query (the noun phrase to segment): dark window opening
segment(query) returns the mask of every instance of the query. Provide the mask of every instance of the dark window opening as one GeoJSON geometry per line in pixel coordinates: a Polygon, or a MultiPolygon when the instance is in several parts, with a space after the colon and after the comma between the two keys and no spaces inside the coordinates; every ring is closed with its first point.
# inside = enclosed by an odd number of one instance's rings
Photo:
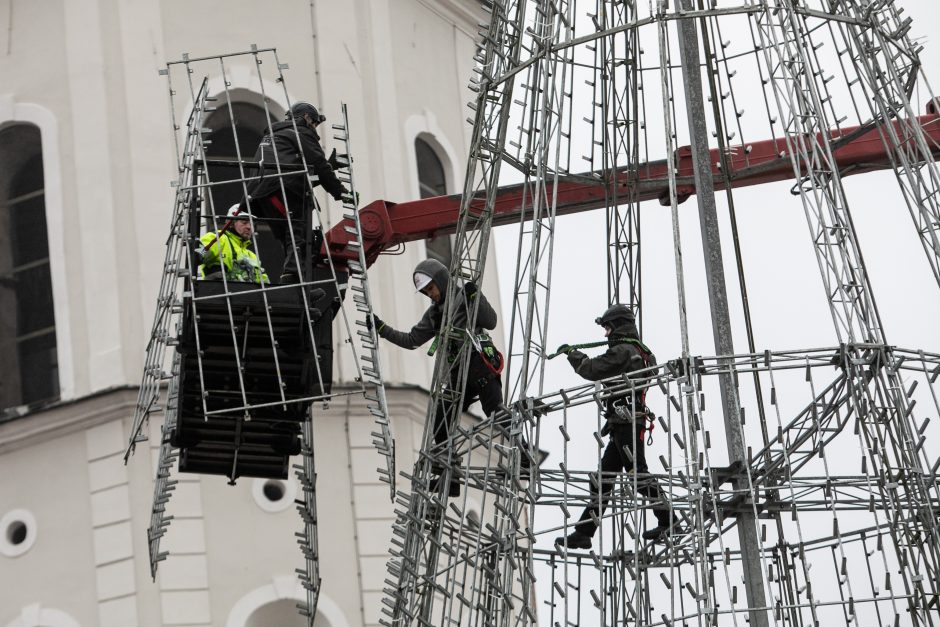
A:
{"type": "Polygon", "coordinates": [[[8,526],[7,533],[7,539],[10,544],[15,546],[23,543],[26,539],[28,530],[26,524],[21,521],[15,521],[8,526]]]}
{"type": "MultiPolygon", "coordinates": [[[[225,101],[221,99],[216,103],[216,110],[206,120],[205,127],[212,131],[204,137],[212,142],[205,148],[208,158],[236,161],[240,155],[243,162],[251,162],[269,124],[267,120],[264,108],[247,102],[232,102],[231,111],[225,101]]],[[[216,165],[208,167],[208,180],[214,183],[223,183],[210,187],[211,201],[207,193],[202,212],[208,216],[213,209],[216,216],[224,216],[231,206],[243,200],[246,186],[240,181],[242,174],[239,168],[216,165]]],[[[268,225],[256,222],[257,255],[270,276],[273,268],[275,277],[283,263],[283,250],[271,233],[268,225]]],[[[224,222],[207,219],[205,223],[207,232],[222,227],[224,222]]],[[[272,117],[271,124],[277,121],[273,109],[267,110],[272,117]]],[[[245,171],[246,177],[251,172],[245,171]]]]}
{"type": "Polygon", "coordinates": [[[30,124],[16,124],[0,130],[0,357],[0,414],[6,409],[46,401],[56,400],[59,395],[57,348],[47,228],[41,137],[38,127],[30,124]]]}
{"type": "MultiPolygon", "coordinates": [[[[442,196],[447,194],[445,170],[443,164],[435,151],[428,142],[420,138],[415,138],[415,149],[418,174],[420,197],[425,198],[437,196],[442,196]]],[[[428,256],[442,262],[445,266],[449,267],[452,255],[451,237],[447,235],[442,235],[425,240],[428,256]]]]}
{"type": "Polygon", "coordinates": [[[267,481],[263,487],[263,494],[270,502],[277,502],[283,499],[285,494],[285,489],[283,484],[278,481],[267,481]]]}

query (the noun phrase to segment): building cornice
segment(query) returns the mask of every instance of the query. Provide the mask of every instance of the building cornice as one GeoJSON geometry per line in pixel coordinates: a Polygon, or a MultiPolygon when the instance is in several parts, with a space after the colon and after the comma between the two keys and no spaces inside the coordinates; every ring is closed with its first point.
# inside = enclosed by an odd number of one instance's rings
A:
{"type": "MultiPolygon", "coordinates": [[[[136,385],[118,388],[110,388],[82,398],[56,404],[0,423],[0,455],[45,441],[61,437],[115,420],[129,419],[134,415],[139,391],[136,385]]],[[[423,415],[427,410],[428,391],[420,386],[388,386],[387,390],[398,392],[387,400],[394,415],[406,412],[414,416],[423,415]]],[[[348,412],[368,414],[368,404],[362,396],[348,395],[344,401],[338,396],[331,403],[331,409],[326,412],[326,417],[345,406],[348,412]]],[[[334,386],[335,391],[343,390],[343,386],[334,386]]],[[[478,416],[467,414],[475,420],[479,420],[478,416]]]]}
{"type": "Polygon", "coordinates": [[[478,24],[485,21],[486,17],[479,0],[418,0],[418,2],[453,24],[472,38],[476,38],[478,24]]]}
{"type": "Polygon", "coordinates": [[[43,441],[61,437],[118,419],[131,418],[137,403],[138,392],[136,387],[122,387],[109,389],[72,401],[61,403],[0,423],[0,454],[25,447],[43,441]]]}

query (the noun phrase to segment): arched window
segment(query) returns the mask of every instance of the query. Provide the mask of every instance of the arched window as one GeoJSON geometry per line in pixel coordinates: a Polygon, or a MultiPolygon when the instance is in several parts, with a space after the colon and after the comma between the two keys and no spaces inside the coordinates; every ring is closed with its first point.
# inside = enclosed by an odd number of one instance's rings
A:
{"type": "MultiPolygon", "coordinates": [[[[284,627],[303,627],[307,625],[307,620],[298,613],[297,607],[298,601],[293,599],[280,599],[266,604],[260,607],[253,612],[245,624],[245,627],[265,627],[276,625],[284,627]]],[[[329,627],[329,622],[318,612],[314,621],[314,627],[329,627]]]]}
{"type": "MultiPolygon", "coordinates": [[[[211,142],[205,149],[208,158],[235,162],[240,154],[243,161],[252,161],[257,148],[269,124],[263,107],[250,102],[239,101],[231,103],[231,113],[224,97],[215,103],[216,110],[206,118],[205,127],[212,131],[205,137],[211,142]]],[[[206,213],[213,207],[216,215],[225,215],[230,206],[241,201],[244,196],[244,189],[240,181],[241,173],[238,167],[211,164],[208,168],[208,179],[214,183],[237,181],[230,184],[214,185],[210,188],[212,202],[206,201],[203,208],[206,213]]],[[[260,260],[267,269],[280,268],[283,262],[283,250],[270,233],[267,227],[259,224],[257,236],[260,260]]],[[[268,112],[273,119],[280,114],[280,110],[269,105],[268,112]]],[[[207,220],[207,230],[212,228],[212,222],[207,220]]],[[[261,97],[251,93],[249,97],[261,97]]]]}
{"type": "MultiPolygon", "coordinates": [[[[207,138],[212,141],[207,147],[207,156],[212,159],[237,160],[239,151],[243,160],[251,161],[268,125],[263,107],[247,102],[232,102],[230,115],[228,104],[223,101],[216,103],[216,110],[206,118],[206,127],[212,131],[207,138]]],[[[224,215],[229,206],[241,200],[243,196],[243,190],[240,182],[212,188],[213,202],[217,214],[224,215]]],[[[240,179],[239,168],[214,165],[208,168],[209,179],[214,183],[240,179]]]]}
{"type": "MultiPolygon", "coordinates": [[[[421,198],[447,195],[446,177],[443,164],[436,152],[428,142],[419,137],[415,139],[415,148],[420,194],[421,198]]],[[[429,256],[442,262],[445,266],[449,266],[452,254],[452,249],[450,237],[446,235],[442,235],[426,240],[426,247],[429,256]]]]}
{"type": "Polygon", "coordinates": [[[79,627],[79,623],[69,615],[62,611],[50,608],[43,608],[37,603],[32,605],[22,608],[20,615],[11,622],[7,623],[6,627],[79,627]]]}
{"type": "Polygon", "coordinates": [[[41,137],[39,128],[31,124],[16,124],[0,129],[0,411],[18,406],[58,399],[59,383],[54,310],[46,219],[41,137]]]}
{"type": "MultiPolygon", "coordinates": [[[[274,578],[271,584],[262,586],[248,593],[239,599],[232,608],[225,622],[226,627],[264,627],[275,625],[287,627],[307,625],[307,620],[298,613],[297,604],[306,601],[306,594],[300,583],[294,577],[280,576],[274,578]]],[[[331,599],[321,592],[318,599],[317,610],[313,623],[314,627],[349,627],[349,623],[340,607],[331,599]]]]}
{"type": "Polygon", "coordinates": [[[420,197],[424,198],[447,195],[445,172],[443,165],[437,154],[428,142],[420,138],[415,138],[415,146],[420,192],[420,197]]]}

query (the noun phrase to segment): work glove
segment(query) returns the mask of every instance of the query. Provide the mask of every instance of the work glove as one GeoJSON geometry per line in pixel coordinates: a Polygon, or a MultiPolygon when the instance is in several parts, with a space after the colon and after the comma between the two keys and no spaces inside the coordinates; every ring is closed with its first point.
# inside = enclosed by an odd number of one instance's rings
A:
{"type": "Polygon", "coordinates": [[[329,156],[328,161],[333,170],[337,170],[343,168],[348,167],[349,163],[348,154],[337,154],[335,147],[329,156]]]}
{"type": "Polygon", "coordinates": [[[473,282],[466,282],[463,287],[465,298],[469,301],[474,299],[479,291],[477,285],[473,282]]]}
{"type": "Polygon", "coordinates": [[[350,191],[344,188],[342,192],[338,195],[333,195],[334,200],[340,201],[352,204],[357,207],[359,203],[359,194],[357,191],[354,196],[350,191]]]}
{"type": "Polygon", "coordinates": [[[370,316],[366,316],[365,320],[365,324],[367,328],[371,331],[373,328],[373,320],[374,322],[374,327],[377,333],[381,332],[385,325],[385,324],[377,315],[373,314],[370,316]]]}

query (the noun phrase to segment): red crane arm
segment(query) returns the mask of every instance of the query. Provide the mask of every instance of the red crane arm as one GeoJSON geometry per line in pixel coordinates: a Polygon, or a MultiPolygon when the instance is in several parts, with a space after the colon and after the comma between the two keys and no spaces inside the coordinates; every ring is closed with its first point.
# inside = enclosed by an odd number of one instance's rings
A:
{"type": "MultiPolygon", "coordinates": [[[[381,253],[394,245],[456,232],[462,196],[449,195],[399,203],[377,200],[359,209],[367,262],[370,266],[381,253]]],[[[557,216],[579,212],[628,201],[658,200],[664,205],[669,204],[669,188],[666,164],[664,159],[618,170],[612,179],[593,172],[579,175],[559,177],[557,184],[547,183],[544,187],[544,199],[557,194],[557,216]]],[[[729,176],[723,176],[718,149],[710,151],[715,188],[724,189],[728,180],[731,187],[744,187],[794,178],[788,146],[784,138],[728,147],[729,176]]],[[[891,160],[885,149],[878,126],[869,125],[830,132],[833,143],[835,160],[843,176],[890,168],[891,160]]],[[[493,225],[518,222],[523,210],[530,217],[532,209],[531,190],[525,191],[522,184],[500,187],[494,204],[493,225]]],[[[325,243],[335,261],[358,260],[358,250],[347,245],[355,239],[352,220],[346,218],[327,233],[325,243]]],[[[677,191],[681,202],[695,193],[691,147],[680,147],[677,152],[677,191]]],[[[924,133],[934,159],[940,160],[940,117],[937,106],[930,102],[928,114],[915,119],[924,133]]],[[[907,121],[894,120],[892,124],[898,136],[910,143],[914,142],[912,129],[907,121]]]]}

